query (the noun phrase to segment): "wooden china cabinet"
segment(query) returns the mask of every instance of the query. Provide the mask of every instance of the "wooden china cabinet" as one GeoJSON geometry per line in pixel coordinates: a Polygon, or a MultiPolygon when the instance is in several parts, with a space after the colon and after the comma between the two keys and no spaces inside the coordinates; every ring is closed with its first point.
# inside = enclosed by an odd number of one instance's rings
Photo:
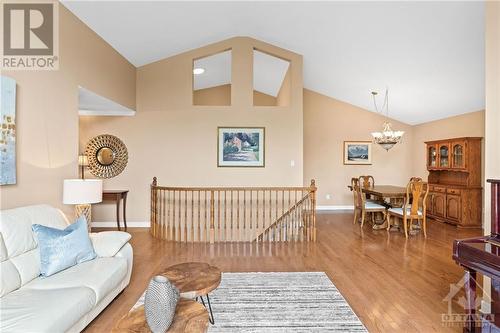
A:
{"type": "Polygon", "coordinates": [[[427,200],[427,215],[436,220],[456,225],[465,228],[474,228],[481,227],[482,206],[481,165],[481,137],[464,137],[426,142],[426,146],[429,193],[427,200]]]}

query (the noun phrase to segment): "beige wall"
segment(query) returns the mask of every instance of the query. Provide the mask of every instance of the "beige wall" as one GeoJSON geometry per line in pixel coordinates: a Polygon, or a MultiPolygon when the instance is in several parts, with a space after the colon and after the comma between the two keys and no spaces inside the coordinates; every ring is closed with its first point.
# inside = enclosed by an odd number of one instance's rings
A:
{"type": "Polygon", "coordinates": [[[288,69],[276,98],[276,105],[281,106],[288,106],[291,98],[290,93],[291,95],[291,71],[292,70],[288,69]]]}
{"type": "MultiPolygon", "coordinates": [[[[81,147],[92,136],[105,133],[114,134],[123,140],[129,151],[129,164],[121,175],[105,181],[105,188],[130,188],[128,200],[128,220],[141,222],[149,220],[149,186],[153,176],[157,176],[161,185],[195,186],[226,185],[301,185],[303,178],[303,147],[302,56],[249,38],[234,38],[188,52],[139,68],[137,72],[137,114],[133,117],[81,117],[81,147]],[[192,61],[197,58],[225,50],[232,48],[232,66],[231,106],[192,106],[192,61]],[[217,126],[262,126],[266,129],[265,145],[266,149],[265,168],[217,168],[217,126]],[[291,61],[291,99],[288,107],[254,107],[252,77],[253,51],[255,47],[291,61]],[[295,161],[295,166],[291,167],[291,160],[295,161]]],[[[113,221],[115,212],[112,205],[96,205],[93,213],[96,221],[113,221]]]]}
{"type": "MultiPolygon", "coordinates": [[[[153,176],[158,176],[161,185],[286,185],[308,184],[311,178],[316,178],[319,187],[318,205],[349,205],[353,202],[346,186],[353,175],[373,174],[378,183],[404,184],[411,175],[425,175],[425,153],[422,142],[435,138],[469,135],[482,136],[483,113],[479,112],[412,127],[393,120],[394,127],[407,131],[403,143],[386,152],[379,147],[373,147],[373,166],[347,166],[342,164],[343,140],[371,140],[370,132],[380,129],[384,117],[302,88],[302,56],[249,38],[235,38],[188,52],[136,69],[100,38],[62,6],[60,6],[60,70],[52,72],[2,72],[18,81],[17,126],[18,184],[1,188],[1,209],[44,202],[62,208],[62,179],[78,177],[77,155],[90,137],[104,133],[115,134],[127,144],[130,157],[129,164],[122,174],[105,182],[105,188],[130,188],[128,216],[131,221],[146,221],[149,214],[149,197],[148,186],[153,176]],[[216,126],[266,126],[266,168],[217,168],[216,163],[216,126]],[[233,51],[231,106],[192,106],[192,59],[229,49],[233,51]],[[285,81],[287,107],[253,107],[252,54],[254,47],[293,61],[285,81]],[[82,117],[78,129],[78,84],[128,107],[135,108],[137,95],[137,115],[133,117],[82,117]],[[411,151],[418,151],[416,159],[411,151]],[[332,194],[328,201],[325,194],[332,194]]],[[[488,65],[492,73],[498,73],[498,37],[498,21],[490,17],[498,14],[498,4],[489,4],[488,65]]],[[[487,87],[490,124],[498,124],[498,77],[490,74],[487,87]]],[[[114,221],[113,206],[101,205],[96,207],[95,218],[100,221],[114,221]]],[[[491,135],[489,149],[493,151],[498,145],[497,127],[489,129],[491,135]]],[[[489,163],[498,166],[498,154],[494,151],[489,163]]],[[[68,213],[72,207],[64,207],[68,213]]]]}
{"type": "Polygon", "coordinates": [[[254,106],[278,106],[276,97],[254,90],[253,95],[253,100],[254,106]]]}
{"type": "Polygon", "coordinates": [[[413,170],[413,175],[426,179],[428,175],[426,168],[426,147],[424,142],[434,140],[469,136],[484,137],[484,121],[485,111],[478,111],[439,120],[413,126],[413,141],[412,150],[415,152],[413,170]]]}
{"type": "Polygon", "coordinates": [[[62,183],[64,178],[73,178],[78,176],[77,158],[78,154],[78,85],[83,86],[130,108],[135,108],[135,68],[85,25],[61,5],[59,5],[59,51],[60,65],[58,71],[5,71],[1,74],[14,78],[17,82],[17,184],[1,186],[1,209],[9,208],[32,204],[46,203],[63,209],[67,212],[72,212],[72,207],[62,205],[62,183]]]}
{"type": "MultiPolygon", "coordinates": [[[[491,1],[486,3],[486,95],[485,132],[486,134],[485,147],[486,158],[485,163],[485,179],[491,178],[500,179],[500,155],[499,151],[500,143],[500,43],[500,2],[495,2],[491,1]]],[[[490,234],[490,219],[491,213],[490,200],[490,185],[485,182],[485,201],[484,230],[485,234],[490,234]]]]}
{"type": "MultiPolygon", "coordinates": [[[[227,106],[231,105],[231,84],[227,84],[193,91],[193,104],[201,106],[227,106]]],[[[277,98],[254,90],[253,93],[253,102],[255,106],[277,106],[277,98]]]]}
{"type": "MultiPolygon", "coordinates": [[[[485,140],[484,149],[485,153],[484,190],[484,218],[483,222],[484,228],[484,234],[489,235],[491,232],[491,186],[485,181],[491,178],[500,179],[500,156],[499,152],[500,140],[500,135],[499,131],[500,125],[500,2],[486,1],[485,48],[485,94],[486,99],[485,122],[485,140]]],[[[483,293],[491,294],[491,281],[488,277],[484,277],[483,286],[483,293]]],[[[491,304],[483,299],[481,311],[484,313],[491,313],[491,304]]]]}
{"type": "Polygon", "coordinates": [[[408,125],[392,120],[393,127],[406,131],[401,145],[397,145],[388,152],[374,145],[373,150],[373,164],[369,166],[343,165],[343,140],[349,140],[358,141],[371,140],[371,132],[380,131],[384,118],[374,113],[311,91],[304,88],[304,183],[315,177],[318,185],[318,204],[325,206],[352,206],[352,198],[351,193],[346,187],[351,177],[366,174],[374,175],[377,183],[400,185],[405,185],[411,176],[418,176],[427,179],[425,141],[466,136],[477,136],[484,137],[484,111],[479,111],[413,126],[408,125]],[[326,197],[327,193],[331,195],[330,201],[326,197]]]}
{"type": "Polygon", "coordinates": [[[224,85],[196,90],[193,91],[193,105],[220,106],[231,106],[231,84],[226,84],[224,85]]]}
{"type": "MultiPolygon", "coordinates": [[[[308,184],[311,178],[315,178],[319,187],[318,196],[318,204],[324,206],[348,206],[353,204],[351,194],[346,187],[351,177],[366,174],[374,175],[378,183],[399,185],[405,184],[412,175],[419,175],[426,178],[424,141],[455,136],[482,136],[484,131],[484,112],[475,112],[415,126],[411,126],[392,120],[394,127],[406,131],[403,143],[396,146],[388,152],[376,146],[373,147],[373,164],[369,166],[343,165],[343,140],[371,140],[370,132],[379,130],[385,118],[374,113],[311,91],[303,89],[304,110],[304,172],[303,183],[308,184]],[[327,194],[331,194],[331,200],[326,199],[327,194]]],[[[221,119],[214,118],[214,113],[204,113],[200,116],[198,109],[179,112],[138,112],[135,117],[81,117],[82,148],[90,136],[109,132],[122,138],[128,146],[131,161],[122,175],[110,180],[106,180],[106,186],[118,188],[124,187],[134,189],[130,196],[139,210],[129,209],[130,219],[144,222],[148,207],[147,185],[153,175],[160,175],[160,183],[172,185],[257,185],[266,183],[247,181],[241,177],[247,170],[233,169],[228,177],[220,177],[227,172],[216,167],[216,151],[215,142],[209,145],[204,153],[188,158],[191,162],[180,165],[171,162],[169,152],[177,151],[175,138],[182,138],[180,141],[190,145],[197,141],[196,137],[185,133],[207,132],[214,142],[214,131],[221,119]],[[164,162],[156,164],[147,161],[157,153],[164,162]],[[137,198],[138,191],[142,195],[137,198]],[[201,121],[191,121],[196,118],[201,121]]],[[[102,206],[95,209],[98,221],[109,221],[114,219],[112,206],[102,206]]],[[[281,166],[283,173],[268,184],[280,185],[288,184],[286,172],[291,169],[286,159],[281,166]]],[[[233,121],[240,121],[237,113],[233,121]]],[[[185,152],[178,152],[179,156],[184,156],[185,152]]]]}
{"type": "Polygon", "coordinates": [[[316,178],[318,189],[318,204],[327,206],[352,205],[352,193],[346,188],[352,177],[367,174],[373,175],[378,184],[392,184],[397,185],[406,184],[412,173],[411,149],[412,145],[412,130],[411,126],[392,120],[394,128],[405,131],[404,142],[394,147],[388,152],[377,146],[373,146],[372,165],[343,165],[343,141],[367,141],[372,140],[370,133],[376,131],[380,131],[385,118],[377,114],[305,89],[304,90],[304,182],[308,183],[311,178],[316,178]],[[331,194],[331,200],[326,199],[327,194],[331,194]]]}

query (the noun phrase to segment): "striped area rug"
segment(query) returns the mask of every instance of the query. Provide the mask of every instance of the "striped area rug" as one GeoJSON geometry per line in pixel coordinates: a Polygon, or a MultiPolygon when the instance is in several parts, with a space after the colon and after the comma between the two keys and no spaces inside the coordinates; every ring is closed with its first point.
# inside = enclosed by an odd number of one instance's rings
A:
{"type": "MultiPolygon", "coordinates": [[[[343,297],[324,272],[275,272],[271,273],[223,273],[220,286],[209,295],[215,319],[215,325],[209,327],[209,333],[244,332],[368,332],[343,297]]],[[[138,303],[143,302],[142,296],[138,303]]]]}

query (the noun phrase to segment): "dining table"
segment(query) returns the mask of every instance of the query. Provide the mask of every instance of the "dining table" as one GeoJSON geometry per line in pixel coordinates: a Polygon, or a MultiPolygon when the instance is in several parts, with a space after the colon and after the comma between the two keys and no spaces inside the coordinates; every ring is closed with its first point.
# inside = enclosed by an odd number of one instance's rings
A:
{"type": "Polygon", "coordinates": [[[374,196],[382,201],[386,202],[392,207],[402,207],[404,202],[404,198],[406,197],[406,187],[397,186],[391,185],[377,185],[367,188],[363,188],[362,192],[368,195],[374,196]]]}
{"type": "MultiPolygon", "coordinates": [[[[404,203],[404,199],[406,198],[406,187],[391,185],[374,185],[374,186],[360,189],[369,197],[373,197],[385,205],[389,208],[393,208],[402,207],[404,203]]],[[[375,222],[372,228],[376,230],[386,228],[386,220],[384,220],[382,214],[376,214],[379,215],[375,218],[375,222]]],[[[348,185],[348,187],[352,192],[352,186],[348,185]]]]}

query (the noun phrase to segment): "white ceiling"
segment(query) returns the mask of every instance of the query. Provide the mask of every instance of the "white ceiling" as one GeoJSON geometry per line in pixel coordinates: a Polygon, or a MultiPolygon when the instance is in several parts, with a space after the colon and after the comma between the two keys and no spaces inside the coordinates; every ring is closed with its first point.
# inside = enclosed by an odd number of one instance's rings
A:
{"type": "Polygon", "coordinates": [[[135,115],[135,111],[119,104],[113,101],[101,96],[83,87],[79,87],[79,116],[131,116],[135,115]]]}
{"type": "Polygon", "coordinates": [[[414,124],[483,109],[484,103],[484,2],[476,2],[180,2],[145,1],[62,1],[65,5],[133,64],[139,66],[217,41],[236,36],[250,36],[304,55],[304,87],[370,110],[372,106],[370,91],[376,90],[382,93],[387,85],[390,89],[390,116],[407,123],[414,124]]]}

